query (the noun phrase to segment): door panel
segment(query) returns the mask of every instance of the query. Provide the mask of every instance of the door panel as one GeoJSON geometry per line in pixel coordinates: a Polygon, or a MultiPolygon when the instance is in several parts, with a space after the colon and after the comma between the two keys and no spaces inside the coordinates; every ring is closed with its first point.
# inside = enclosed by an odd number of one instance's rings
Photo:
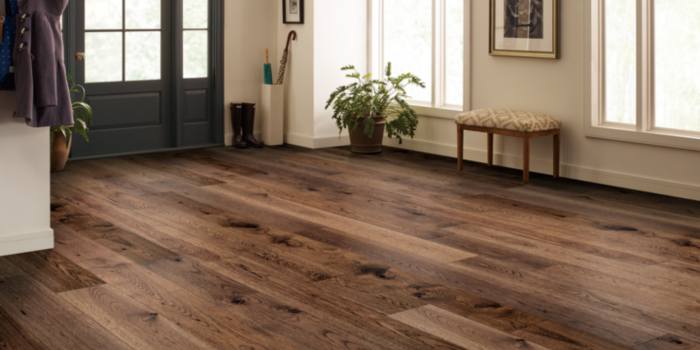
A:
{"type": "Polygon", "coordinates": [[[200,90],[185,91],[185,108],[184,121],[185,123],[208,122],[208,93],[206,89],[200,90]]]}
{"type": "Polygon", "coordinates": [[[93,130],[102,130],[119,127],[130,127],[157,126],[162,123],[160,107],[161,103],[161,95],[158,93],[136,93],[132,94],[111,94],[102,96],[94,95],[89,99],[95,113],[103,117],[96,119],[92,126],[93,130]]]}
{"type": "Polygon", "coordinates": [[[93,128],[89,144],[75,138],[72,156],[78,158],[145,152],[221,143],[222,124],[213,115],[220,112],[216,105],[221,98],[220,92],[213,93],[215,87],[221,84],[213,78],[213,66],[221,60],[213,60],[212,49],[220,50],[210,30],[214,17],[216,28],[222,28],[220,14],[224,11],[212,11],[212,2],[221,6],[221,0],[77,0],[69,10],[70,25],[65,26],[73,32],[66,35],[68,46],[76,52],[84,52],[84,60],[76,61],[74,57],[69,57],[76,81],[86,86],[88,101],[94,108],[93,128]]]}

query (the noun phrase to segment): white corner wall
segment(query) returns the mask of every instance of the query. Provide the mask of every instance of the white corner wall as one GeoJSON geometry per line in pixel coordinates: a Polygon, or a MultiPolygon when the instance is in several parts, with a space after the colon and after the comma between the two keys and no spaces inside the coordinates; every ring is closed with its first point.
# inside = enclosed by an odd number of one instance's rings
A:
{"type": "Polygon", "coordinates": [[[53,232],[50,227],[50,174],[49,133],[48,129],[36,129],[28,127],[21,121],[13,118],[15,101],[12,93],[0,92],[0,256],[53,248],[54,241],[53,232]]]}
{"type": "Polygon", "coordinates": [[[281,59],[289,31],[294,30],[298,33],[298,40],[293,42],[285,86],[286,106],[286,143],[309,148],[331,147],[347,144],[347,136],[341,136],[331,118],[332,113],[325,110],[325,102],[334,89],[345,82],[344,74],[339,70],[342,66],[354,64],[362,71],[367,70],[367,0],[305,0],[305,23],[301,25],[282,25],[282,15],[281,2],[278,2],[277,21],[278,21],[277,46],[278,61],[281,59]]]}
{"type": "Polygon", "coordinates": [[[342,138],[338,131],[336,124],[332,119],[332,111],[325,109],[326,102],[333,91],[340,85],[347,84],[348,80],[340,68],[347,65],[354,65],[362,73],[368,72],[368,5],[367,0],[322,0],[317,2],[315,7],[314,38],[314,105],[314,131],[315,145],[319,147],[328,147],[346,144],[348,139],[345,132],[342,138]]]}
{"type": "Polygon", "coordinates": [[[277,59],[274,66],[275,74],[279,69],[279,63],[282,58],[289,31],[297,31],[297,40],[292,42],[285,80],[285,124],[286,142],[290,144],[313,148],[314,130],[314,106],[313,97],[315,73],[314,69],[315,27],[315,6],[323,1],[305,0],[305,23],[301,25],[287,25],[282,23],[282,10],[281,1],[276,1],[277,11],[276,21],[277,25],[277,59]]]}

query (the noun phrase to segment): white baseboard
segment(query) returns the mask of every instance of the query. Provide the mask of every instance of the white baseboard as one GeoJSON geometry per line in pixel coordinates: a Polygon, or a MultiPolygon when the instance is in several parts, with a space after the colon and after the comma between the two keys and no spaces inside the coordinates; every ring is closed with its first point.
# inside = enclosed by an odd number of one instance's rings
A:
{"type": "MultiPolygon", "coordinates": [[[[661,194],[670,196],[695,200],[700,200],[700,185],[671,181],[663,179],[640,176],[633,174],[582,166],[574,164],[561,163],[561,176],[568,178],[589,182],[629,189],[661,194]]],[[[405,139],[402,145],[395,140],[385,139],[385,144],[399,148],[449,157],[456,157],[456,149],[454,145],[419,139],[405,139]]],[[[349,145],[349,136],[333,136],[317,138],[310,136],[294,133],[286,133],[286,143],[297,146],[312,149],[330,148],[349,145]]],[[[495,153],[493,158],[496,165],[520,170],[522,166],[522,157],[500,153],[495,153]]],[[[552,159],[531,158],[531,172],[546,174],[552,174],[552,159]]],[[[465,159],[478,162],[485,162],[487,157],[486,150],[474,148],[465,148],[465,159]]]]}
{"type": "MultiPolygon", "coordinates": [[[[627,173],[587,167],[574,164],[561,163],[561,176],[568,178],[589,182],[629,189],[661,194],[670,196],[695,200],[700,200],[700,186],[694,184],[670,181],[664,179],[645,177],[627,173]]],[[[394,140],[385,141],[387,145],[399,148],[443,156],[456,158],[456,146],[426,140],[414,139],[412,140],[405,140],[401,146],[394,140]]],[[[500,166],[517,169],[522,169],[522,158],[518,156],[496,153],[494,157],[494,163],[500,166]]],[[[531,168],[534,173],[551,174],[553,163],[551,159],[533,158],[531,162],[531,168]]],[[[471,148],[465,148],[465,160],[480,162],[485,162],[487,157],[486,150],[471,148]]]]}
{"type": "Polygon", "coordinates": [[[54,249],[54,232],[51,228],[43,231],[20,234],[6,235],[0,235],[0,256],[4,256],[51,249],[54,249]]]}
{"type": "Polygon", "coordinates": [[[286,143],[292,145],[312,149],[318,149],[345,146],[349,145],[349,137],[346,135],[322,137],[315,137],[294,133],[287,133],[285,137],[286,143]]]}

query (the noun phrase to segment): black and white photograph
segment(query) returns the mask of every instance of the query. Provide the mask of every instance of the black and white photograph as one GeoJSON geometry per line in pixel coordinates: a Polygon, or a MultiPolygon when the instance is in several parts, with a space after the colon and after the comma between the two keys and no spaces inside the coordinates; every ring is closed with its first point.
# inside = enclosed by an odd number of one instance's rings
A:
{"type": "Polygon", "coordinates": [[[542,39],[544,34],[543,13],[543,0],[506,0],[505,3],[505,37],[512,38],[531,38],[542,39]]]}
{"type": "Polygon", "coordinates": [[[558,30],[558,14],[559,0],[491,0],[490,54],[496,56],[527,57],[556,59],[559,55],[558,30]]]}
{"type": "Polygon", "coordinates": [[[299,12],[299,0],[290,0],[290,6],[289,13],[292,14],[298,14],[299,12]]]}
{"type": "Polygon", "coordinates": [[[283,23],[288,24],[304,24],[304,0],[282,0],[283,4],[283,23]]]}

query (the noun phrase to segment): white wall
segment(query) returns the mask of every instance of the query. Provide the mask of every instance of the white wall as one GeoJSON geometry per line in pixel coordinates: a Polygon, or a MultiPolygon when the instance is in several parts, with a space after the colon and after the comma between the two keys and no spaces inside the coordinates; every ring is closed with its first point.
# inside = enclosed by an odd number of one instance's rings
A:
{"type": "Polygon", "coordinates": [[[25,125],[23,121],[14,119],[13,114],[15,102],[13,94],[0,91],[0,256],[36,250],[49,249],[53,247],[53,232],[50,228],[50,211],[49,136],[48,129],[34,129],[25,125]]]}
{"type": "Polygon", "coordinates": [[[277,11],[277,52],[278,58],[275,66],[275,73],[279,68],[279,62],[282,58],[288,35],[291,30],[297,31],[297,40],[292,42],[285,82],[286,142],[297,145],[308,147],[313,147],[314,129],[314,104],[313,100],[314,82],[314,44],[315,10],[316,2],[312,0],[305,0],[305,25],[288,25],[282,24],[282,10],[281,1],[276,1],[277,11]]]}
{"type": "Polygon", "coordinates": [[[367,37],[368,27],[367,0],[323,0],[317,2],[315,8],[314,37],[314,74],[314,135],[315,139],[333,142],[339,140],[339,133],[335,122],[331,119],[332,111],[325,110],[325,105],[330,94],[340,85],[347,84],[346,73],[340,71],[341,67],[348,65],[355,65],[362,74],[368,71],[368,52],[367,37]]]}
{"type": "Polygon", "coordinates": [[[325,110],[325,102],[335,88],[346,81],[340,67],[350,64],[356,65],[362,72],[367,70],[367,0],[325,0],[321,1],[305,0],[305,25],[282,25],[281,5],[278,5],[278,28],[277,41],[279,58],[281,58],[289,30],[295,30],[298,34],[298,40],[293,43],[286,84],[286,143],[311,148],[329,147],[347,144],[347,136],[340,136],[334,122],[331,118],[332,113],[325,110]]]}

